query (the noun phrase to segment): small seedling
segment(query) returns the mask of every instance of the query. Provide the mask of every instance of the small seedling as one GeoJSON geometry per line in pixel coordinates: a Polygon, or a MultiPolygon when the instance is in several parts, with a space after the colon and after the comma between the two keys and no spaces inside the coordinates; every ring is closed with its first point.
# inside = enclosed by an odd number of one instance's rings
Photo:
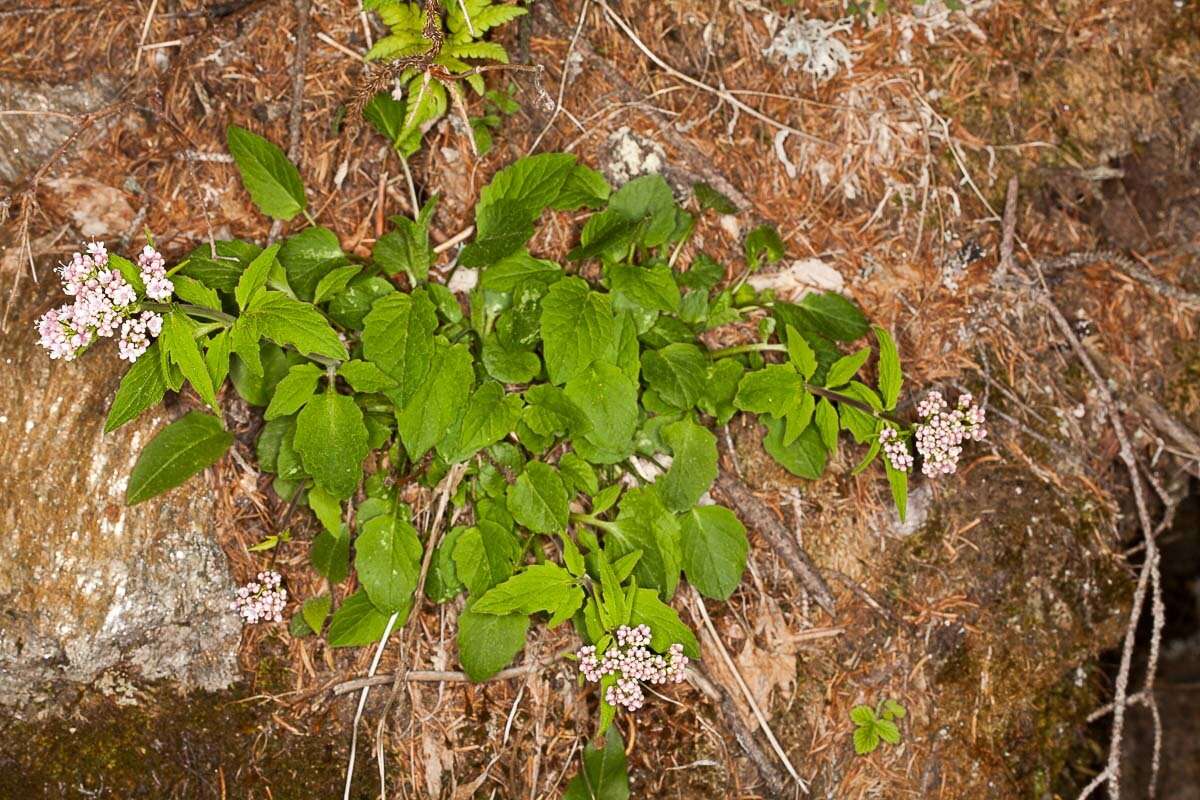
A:
{"type": "Polygon", "coordinates": [[[850,718],[857,725],[852,736],[856,753],[860,755],[870,754],[877,749],[881,740],[893,745],[898,745],[901,740],[900,731],[894,720],[905,718],[907,712],[904,706],[891,698],[883,701],[874,709],[866,705],[857,706],[850,711],[850,718]]]}

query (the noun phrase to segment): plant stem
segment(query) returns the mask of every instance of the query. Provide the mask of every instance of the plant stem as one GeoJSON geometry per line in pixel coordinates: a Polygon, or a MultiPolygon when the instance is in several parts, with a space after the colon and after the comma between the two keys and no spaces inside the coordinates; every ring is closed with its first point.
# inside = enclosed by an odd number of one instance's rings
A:
{"type": "Polygon", "coordinates": [[[711,351],[708,354],[710,358],[715,360],[722,358],[746,353],[767,351],[776,352],[786,352],[787,348],[785,344],[761,343],[754,343],[750,344],[735,346],[711,351]]]}
{"type": "Polygon", "coordinates": [[[180,303],[176,304],[162,303],[143,303],[142,307],[147,310],[163,313],[178,310],[190,316],[231,325],[236,321],[235,317],[218,310],[207,308],[199,305],[180,303]]]}
{"type": "Polygon", "coordinates": [[[873,417],[890,422],[903,427],[904,423],[888,414],[876,410],[868,404],[856,398],[806,382],[804,387],[812,394],[853,407],[873,417]]]}
{"type": "Polygon", "coordinates": [[[602,520],[593,515],[581,513],[570,513],[570,521],[585,524],[605,530],[610,530],[615,528],[614,523],[602,520]]]}

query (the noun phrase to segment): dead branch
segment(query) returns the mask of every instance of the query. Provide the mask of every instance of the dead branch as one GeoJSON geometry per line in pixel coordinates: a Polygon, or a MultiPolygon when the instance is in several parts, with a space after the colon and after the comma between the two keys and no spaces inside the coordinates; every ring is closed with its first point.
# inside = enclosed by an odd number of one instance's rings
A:
{"type": "Polygon", "coordinates": [[[766,539],[776,554],[780,556],[817,602],[831,616],[836,616],[835,604],[828,585],[807,554],[800,546],[771,509],[743,483],[728,474],[718,477],[717,487],[735,509],[739,517],[766,539]]]}

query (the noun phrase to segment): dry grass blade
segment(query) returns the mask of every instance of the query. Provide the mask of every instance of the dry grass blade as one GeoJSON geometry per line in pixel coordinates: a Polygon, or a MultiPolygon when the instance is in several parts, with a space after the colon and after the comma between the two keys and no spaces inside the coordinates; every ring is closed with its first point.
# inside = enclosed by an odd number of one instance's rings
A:
{"type": "Polygon", "coordinates": [[[774,752],[793,779],[803,792],[808,793],[807,783],[801,778],[777,739],[768,721],[720,638],[709,616],[702,597],[693,587],[692,591],[695,605],[703,621],[705,627],[721,655],[722,661],[735,680],[745,700],[751,709],[762,731],[768,740],[774,752]]]}

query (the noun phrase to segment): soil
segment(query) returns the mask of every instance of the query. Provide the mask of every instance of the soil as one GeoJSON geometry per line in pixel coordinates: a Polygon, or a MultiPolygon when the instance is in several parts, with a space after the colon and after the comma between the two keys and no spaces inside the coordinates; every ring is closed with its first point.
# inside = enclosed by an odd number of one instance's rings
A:
{"type": "MultiPolygon", "coordinates": [[[[1112,652],[1126,631],[1140,536],[1113,429],[1092,382],[1028,285],[996,280],[1007,178],[1019,177],[1017,262],[1115,247],[1181,290],[1200,291],[1200,90],[1200,8],[1169,3],[977,2],[951,15],[936,1],[854,21],[849,41],[855,65],[821,84],[762,56],[772,33],[765,13],[830,19],[836,10],[814,3],[611,3],[655,54],[689,76],[739,90],[764,113],[826,141],[775,137],[775,130],[660,70],[591,2],[565,106],[540,148],[572,150],[596,166],[622,127],[661,147],[676,184],[715,174],[747,202],[739,217],[701,220],[696,244],[733,267],[751,218],[778,223],[792,257],[820,259],[879,323],[897,331],[910,388],[970,389],[988,402],[990,436],[953,479],[916,488],[910,526],[899,525],[879,475],[850,473],[861,452],[844,450],[822,482],[794,480],[766,457],[753,419],[733,424],[721,468],[742,478],[793,533],[831,585],[838,615],[825,614],[755,530],[748,576],[727,604],[707,604],[718,635],[765,708],[782,747],[818,798],[1072,798],[1103,766],[1112,719],[1085,720],[1112,699],[1112,652]],[[902,745],[855,757],[849,709],[891,697],[907,706],[902,745]]],[[[132,68],[149,6],[120,0],[99,7],[0,11],[0,80],[65,82],[104,72],[127,84],[132,102],[110,123],[90,129],[48,175],[117,191],[139,216],[122,237],[131,242],[145,224],[172,257],[215,234],[265,239],[266,229],[220,156],[225,125],[234,121],[286,142],[294,21],[290,3],[257,2],[225,16],[205,16],[197,2],[161,2],[145,41],[191,43],[148,50],[132,68]]],[[[170,684],[73,688],[45,707],[10,712],[0,737],[0,797],[337,797],[343,777],[354,701],[330,688],[366,672],[369,651],[331,651],[318,641],[260,625],[242,635],[242,682],[228,693],[181,695],[170,684]]],[[[558,798],[594,728],[595,697],[578,687],[566,663],[522,680],[482,685],[416,685],[396,699],[383,742],[389,785],[403,797],[558,798]]],[[[1178,425],[1200,431],[1200,357],[1194,308],[1167,297],[1099,257],[1047,277],[1048,292],[1104,366],[1146,470],[1156,478],[1154,520],[1195,491],[1196,464],[1154,421],[1132,411],[1139,393],[1153,398],[1178,425]]],[[[369,130],[348,128],[342,116],[361,72],[357,61],[317,38],[308,49],[300,162],[314,208],[350,252],[368,254],[382,216],[409,211],[397,158],[369,130]]],[[[716,708],[691,687],[679,687],[621,725],[637,799],[770,796],[716,708]]],[[[1157,693],[1166,739],[1157,797],[1186,798],[1198,783],[1181,765],[1196,764],[1196,515],[1194,498],[1161,536],[1168,621],[1157,693]]],[[[505,120],[494,152],[478,160],[453,125],[436,126],[412,166],[420,193],[445,195],[434,224],[439,242],[467,226],[474,196],[495,170],[525,152],[547,120],[528,81],[513,79],[523,110],[505,120]]],[[[218,539],[239,579],[262,567],[249,550],[286,512],[244,445],[216,468],[218,539]]],[[[546,65],[545,89],[554,97],[581,3],[537,0],[525,59],[509,29],[516,60],[546,65]]],[[[73,202],[47,181],[29,221],[41,275],[81,237],[73,202]]],[[[410,623],[408,663],[452,669],[455,608],[437,607],[410,623]]],[[[1130,710],[1122,796],[1146,797],[1154,729],[1144,709],[1130,710]]],[[[312,30],[356,52],[368,47],[356,1],[313,3],[312,30]]],[[[306,553],[313,523],[294,519],[295,542],[274,561],[297,598],[319,590],[306,553]]],[[[373,693],[359,738],[357,797],[377,797],[373,743],[386,691],[373,693]]],[[[13,225],[6,227],[1,282],[49,299],[49,280],[30,285],[13,225]]],[[[579,220],[561,214],[547,220],[535,245],[549,258],[570,248],[579,220]]],[[[533,633],[522,659],[538,660],[574,644],[566,629],[533,633]]],[[[717,658],[706,634],[704,667],[719,686],[736,686],[717,658]]],[[[231,426],[248,432],[258,420],[230,401],[231,426]]],[[[676,604],[696,624],[700,619],[689,594],[676,604]]]]}

